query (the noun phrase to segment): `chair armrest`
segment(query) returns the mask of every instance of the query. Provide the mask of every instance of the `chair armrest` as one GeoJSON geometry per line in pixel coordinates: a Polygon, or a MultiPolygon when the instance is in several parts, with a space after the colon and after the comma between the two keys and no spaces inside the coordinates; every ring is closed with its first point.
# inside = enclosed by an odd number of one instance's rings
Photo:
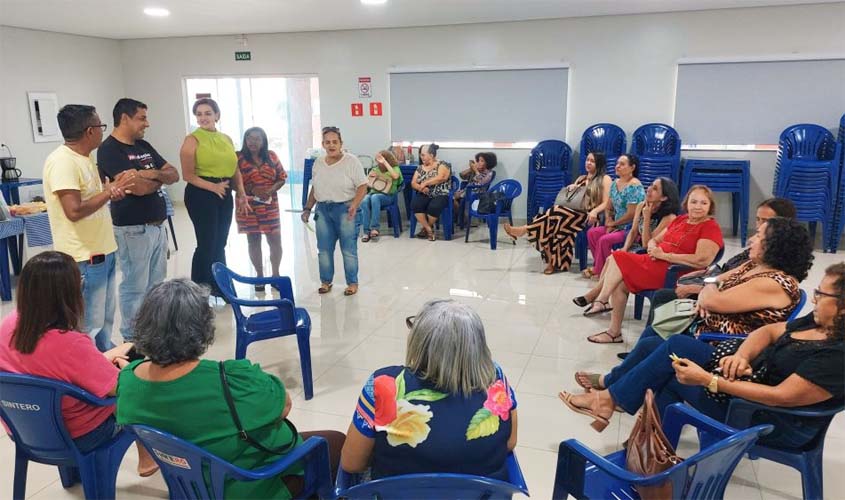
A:
{"type": "Polygon", "coordinates": [[[361,473],[351,473],[343,470],[342,467],[338,469],[335,485],[336,492],[344,491],[361,483],[364,475],[361,473]]]}
{"type": "Polygon", "coordinates": [[[719,342],[727,340],[738,339],[743,339],[748,337],[744,334],[727,334],[716,332],[703,332],[698,335],[698,340],[706,342],[719,342]]]}
{"type": "Polygon", "coordinates": [[[673,288],[677,285],[677,281],[681,274],[694,270],[695,268],[689,266],[678,264],[674,264],[669,266],[664,281],[664,288],[673,288]]]}
{"type": "Polygon", "coordinates": [[[623,481],[633,483],[642,482],[643,476],[633,473],[619,466],[585,446],[579,441],[575,439],[569,439],[561,443],[559,450],[559,460],[564,457],[564,453],[570,457],[576,456],[590,463],[610,476],[623,481]]]}
{"type": "Polygon", "coordinates": [[[329,450],[327,441],[319,437],[311,437],[302,444],[298,446],[290,453],[284,456],[277,461],[265,466],[256,469],[248,470],[233,466],[231,470],[227,471],[227,475],[232,478],[241,481],[250,481],[266,479],[276,476],[289,469],[301,460],[306,459],[329,462],[329,450]]]}
{"type": "Polygon", "coordinates": [[[699,431],[704,431],[718,439],[722,439],[737,433],[735,429],[701,413],[682,403],[675,403],[666,408],[662,420],[664,432],[672,445],[677,446],[682,428],[686,425],[694,427],[699,431]]]}
{"type": "Polygon", "coordinates": [[[226,297],[233,303],[241,306],[250,307],[276,307],[280,308],[284,306],[290,307],[293,311],[295,307],[293,303],[288,299],[277,299],[261,300],[245,299],[237,297],[226,297]]]}
{"type": "Polygon", "coordinates": [[[830,408],[796,407],[792,408],[776,407],[769,406],[739,398],[732,398],[730,403],[725,421],[729,425],[735,428],[742,429],[750,427],[754,413],[761,411],[802,417],[815,418],[832,416],[844,410],[842,405],[830,408]]]}
{"type": "Polygon", "coordinates": [[[255,285],[258,284],[272,284],[281,285],[285,278],[281,277],[249,277],[237,275],[232,275],[232,280],[236,282],[255,285]]]}

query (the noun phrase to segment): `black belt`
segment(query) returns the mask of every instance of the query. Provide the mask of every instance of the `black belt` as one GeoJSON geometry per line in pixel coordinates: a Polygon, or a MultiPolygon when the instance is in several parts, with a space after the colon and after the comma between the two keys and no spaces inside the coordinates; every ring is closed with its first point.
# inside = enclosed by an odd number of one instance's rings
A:
{"type": "Polygon", "coordinates": [[[156,226],[160,226],[163,224],[164,220],[159,220],[157,221],[153,221],[144,223],[145,225],[156,226]]]}
{"type": "Polygon", "coordinates": [[[200,178],[205,180],[208,181],[217,183],[218,182],[228,181],[232,179],[230,178],[215,177],[199,176],[200,178]]]}

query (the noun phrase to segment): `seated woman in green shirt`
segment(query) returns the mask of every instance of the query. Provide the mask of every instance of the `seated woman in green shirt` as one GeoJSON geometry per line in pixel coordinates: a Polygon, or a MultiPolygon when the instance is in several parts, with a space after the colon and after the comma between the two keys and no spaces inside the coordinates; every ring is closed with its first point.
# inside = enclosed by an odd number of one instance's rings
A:
{"type": "Polygon", "coordinates": [[[368,175],[368,193],[364,198],[361,205],[361,217],[363,228],[362,242],[377,241],[380,235],[379,231],[380,225],[380,213],[382,208],[397,202],[396,194],[403,181],[402,173],[397,160],[391,151],[383,150],[375,154],[376,166],[371,169],[368,175]]]}
{"type": "MultiPolygon", "coordinates": [[[[218,362],[199,359],[213,341],[215,332],[214,314],[208,303],[209,290],[187,279],[176,279],[160,283],[151,289],[140,308],[135,323],[135,348],[149,359],[133,362],[120,373],[118,381],[117,421],[121,424],[143,424],[176,435],[239,467],[253,469],[278,461],[280,457],[260,450],[239,438],[222,390],[218,362]]],[[[314,434],[326,438],[329,444],[332,472],[336,471],[345,435],[336,431],[296,432],[285,420],[292,406],[291,397],[280,380],[244,358],[222,362],[237,413],[245,430],[265,448],[281,448],[295,441],[300,443],[314,434]]],[[[301,491],[303,484],[301,466],[285,471],[282,479],[247,482],[228,480],[225,486],[225,498],[289,498],[301,491]]]]}

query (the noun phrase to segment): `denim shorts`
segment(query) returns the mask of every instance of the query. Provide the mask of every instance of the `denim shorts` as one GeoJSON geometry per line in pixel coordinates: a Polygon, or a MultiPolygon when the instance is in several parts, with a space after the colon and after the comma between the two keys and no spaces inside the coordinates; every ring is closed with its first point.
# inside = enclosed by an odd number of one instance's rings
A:
{"type": "Polygon", "coordinates": [[[114,415],[110,415],[105,421],[89,432],[73,440],[80,452],[87,453],[97,448],[108,441],[121,432],[122,426],[116,424],[116,420],[114,415]]]}

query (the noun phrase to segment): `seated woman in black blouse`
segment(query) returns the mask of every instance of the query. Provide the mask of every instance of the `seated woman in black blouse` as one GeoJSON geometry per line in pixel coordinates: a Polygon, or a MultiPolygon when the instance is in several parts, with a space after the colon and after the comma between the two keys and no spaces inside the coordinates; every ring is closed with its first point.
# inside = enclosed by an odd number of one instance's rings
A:
{"type": "MultiPolygon", "coordinates": [[[[769,406],[789,408],[839,402],[845,398],[845,261],[826,268],[824,279],[813,293],[814,312],[792,322],[771,324],[753,331],[734,353],[718,359],[719,375],[701,368],[710,365],[717,348],[686,335],[676,335],[663,342],[605,390],[593,391],[580,395],[561,393],[560,397],[571,410],[594,417],[594,429],[603,429],[616,406],[633,415],[642,404],[646,388],[654,389],[660,413],[670,404],[684,401],[703,413],[719,420],[725,420],[729,397],[738,397],[769,406]],[[753,373],[757,382],[744,380],[753,373]]],[[[775,423],[775,431],[762,439],[761,443],[782,448],[800,448],[812,440],[820,429],[820,423],[812,420],[779,416],[766,415],[757,423],[775,423]]]]}

